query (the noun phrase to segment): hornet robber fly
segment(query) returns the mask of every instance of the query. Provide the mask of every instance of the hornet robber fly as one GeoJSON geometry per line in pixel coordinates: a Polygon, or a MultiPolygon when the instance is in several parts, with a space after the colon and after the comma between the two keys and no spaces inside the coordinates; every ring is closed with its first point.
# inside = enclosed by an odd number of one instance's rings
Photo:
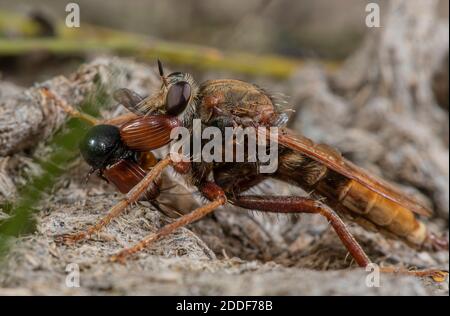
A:
{"type": "MultiPolygon", "coordinates": [[[[161,89],[153,95],[143,98],[134,92],[124,88],[115,92],[114,97],[132,113],[101,123],[91,120],[95,124],[80,144],[81,153],[87,163],[103,177],[116,186],[126,196],[112,208],[107,215],[85,231],[57,237],[60,241],[69,244],[85,239],[98,232],[120,214],[131,204],[142,198],[155,199],[158,194],[158,179],[164,169],[170,167],[187,179],[207,199],[208,203],[178,218],[158,231],[149,235],[130,248],[125,249],[112,257],[113,261],[125,262],[126,258],[177,229],[200,219],[227,203],[246,209],[264,212],[320,214],[327,219],[346,248],[360,267],[366,267],[371,261],[348,229],[341,217],[345,217],[369,229],[400,239],[412,247],[448,248],[448,241],[437,237],[428,231],[417,215],[430,216],[430,210],[392,185],[368,173],[342,157],[340,153],[328,146],[315,143],[309,139],[297,134],[285,127],[286,116],[271,96],[262,89],[252,84],[237,80],[208,80],[198,86],[190,74],[178,72],[165,75],[160,60],[157,65],[162,81],[161,89]],[[242,126],[265,127],[278,126],[280,131],[276,140],[279,147],[279,161],[277,171],[268,174],[258,173],[258,163],[175,161],[168,156],[152,164],[149,170],[141,156],[169,144],[171,130],[175,127],[185,127],[191,131],[193,119],[200,119],[202,129],[212,125],[220,128],[242,126]],[[275,178],[298,186],[308,192],[313,192],[313,197],[265,195],[248,195],[243,193],[268,178],[275,178]]],[[[386,272],[398,272],[419,275],[442,275],[442,271],[434,270],[412,271],[393,268],[382,268],[386,272]]],[[[61,105],[68,114],[83,116],[46,89],[45,95],[61,105]]]]}

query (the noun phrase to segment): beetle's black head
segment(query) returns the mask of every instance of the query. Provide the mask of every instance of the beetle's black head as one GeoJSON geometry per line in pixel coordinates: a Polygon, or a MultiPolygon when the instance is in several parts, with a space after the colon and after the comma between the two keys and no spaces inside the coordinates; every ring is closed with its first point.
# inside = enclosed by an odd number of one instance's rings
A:
{"type": "Polygon", "coordinates": [[[111,125],[96,125],[90,129],[80,143],[79,147],[84,160],[94,169],[103,169],[110,165],[127,156],[128,151],[122,141],[120,135],[120,131],[118,127],[111,125]]]}

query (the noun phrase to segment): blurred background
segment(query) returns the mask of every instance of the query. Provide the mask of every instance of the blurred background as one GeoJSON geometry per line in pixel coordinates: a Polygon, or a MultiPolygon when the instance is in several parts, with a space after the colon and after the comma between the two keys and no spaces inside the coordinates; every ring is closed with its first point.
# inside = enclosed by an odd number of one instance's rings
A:
{"type": "MultiPolygon", "coordinates": [[[[116,30],[145,35],[149,41],[165,40],[169,42],[169,52],[162,52],[166,48],[157,49],[152,53],[159,53],[160,57],[183,64],[182,53],[174,54],[172,44],[194,44],[216,48],[222,52],[232,51],[256,54],[274,54],[299,59],[320,59],[331,63],[340,61],[353,52],[361,43],[368,29],[365,25],[365,7],[368,1],[352,0],[321,0],[315,1],[263,0],[197,1],[193,0],[181,1],[134,0],[124,1],[117,0],[101,1],[77,0],[81,10],[81,27],[78,31],[79,48],[71,50],[58,49],[58,45],[64,46],[64,42],[52,44],[54,54],[45,53],[45,49],[37,53],[37,47],[16,44],[10,47],[2,40],[0,47],[0,71],[4,79],[28,85],[37,80],[42,80],[56,73],[71,71],[93,53],[100,51],[104,53],[112,45],[106,43],[112,30],[116,30]],[[108,28],[102,33],[98,28],[93,31],[98,40],[94,48],[82,45],[94,34],[87,35],[88,25],[108,28]],[[16,59],[26,54],[27,59],[16,59]]],[[[34,1],[19,0],[15,1],[0,0],[0,39],[35,38],[60,36],[61,40],[67,39],[73,36],[63,25],[66,16],[65,7],[69,1],[46,0],[34,1]]],[[[439,14],[448,17],[448,1],[439,1],[439,14]]],[[[127,51],[126,41],[121,44],[113,45],[115,53],[127,51]]],[[[371,1],[379,3],[382,10],[386,8],[387,1],[371,1]]],[[[182,45],[181,50],[190,50],[182,45]]]]}
{"type": "MultiPolygon", "coordinates": [[[[126,1],[114,0],[105,2],[83,0],[75,2],[81,6],[81,21],[98,25],[174,40],[208,45],[226,49],[233,49],[249,50],[253,52],[273,52],[294,55],[317,54],[325,56],[343,56],[356,46],[355,40],[360,39],[365,28],[362,22],[365,1],[352,0],[346,1],[344,7],[342,1],[294,1],[284,0],[280,1],[260,0],[240,1],[236,0],[226,1],[200,1],[190,0],[181,2],[176,0],[162,1],[152,1],[136,0],[126,1]]],[[[22,1],[0,1],[2,9],[20,13],[32,12],[45,14],[50,18],[64,19],[66,1],[22,1]]]]}

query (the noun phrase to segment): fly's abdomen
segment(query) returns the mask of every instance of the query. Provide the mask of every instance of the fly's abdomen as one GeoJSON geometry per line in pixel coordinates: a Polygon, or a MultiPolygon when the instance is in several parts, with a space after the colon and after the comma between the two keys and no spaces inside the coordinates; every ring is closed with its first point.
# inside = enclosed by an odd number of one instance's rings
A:
{"type": "MultiPolygon", "coordinates": [[[[329,192],[334,189],[337,198],[336,202],[342,207],[351,212],[362,226],[371,225],[375,228],[394,235],[403,239],[409,243],[420,246],[425,240],[427,235],[425,225],[417,219],[413,212],[406,208],[392,201],[377,193],[370,190],[356,181],[346,179],[342,181],[346,184],[333,188],[328,188],[329,192]]],[[[325,183],[326,179],[321,182],[325,183]]]]}
{"type": "Polygon", "coordinates": [[[322,164],[303,155],[295,152],[285,152],[280,162],[278,173],[279,177],[290,182],[295,182],[308,192],[313,191],[326,198],[325,202],[338,211],[346,215],[350,215],[354,220],[362,226],[369,229],[380,231],[389,235],[393,235],[404,240],[408,243],[418,246],[422,245],[426,238],[427,234],[425,225],[417,219],[412,211],[393,201],[373,191],[356,181],[348,178],[328,168],[322,164]]]}

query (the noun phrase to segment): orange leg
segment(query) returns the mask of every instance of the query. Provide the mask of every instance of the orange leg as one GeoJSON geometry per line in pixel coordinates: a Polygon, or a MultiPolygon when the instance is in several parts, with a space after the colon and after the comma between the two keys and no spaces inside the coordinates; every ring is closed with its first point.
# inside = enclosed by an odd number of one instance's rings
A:
{"type": "Polygon", "coordinates": [[[53,92],[50,90],[46,88],[42,88],[40,91],[43,98],[45,99],[49,99],[53,100],[58,107],[59,107],[70,116],[82,119],[92,124],[92,125],[96,125],[99,124],[99,120],[87,114],[83,113],[80,112],[70,105],[64,100],[58,96],[53,92]]]}
{"type": "Polygon", "coordinates": [[[137,115],[133,113],[127,113],[120,116],[106,120],[101,121],[100,123],[103,124],[107,124],[112,125],[119,126],[133,119],[137,119],[137,115]]]}
{"type": "Polygon", "coordinates": [[[213,183],[209,182],[200,188],[200,190],[211,202],[179,218],[175,221],[165,226],[156,232],[147,236],[130,248],[125,249],[115,255],[110,258],[114,262],[124,263],[127,257],[142,250],[152,243],[172,233],[176,230],[202,218],[214,211],[214,210],[227,202],[225,195],[221,188],[213,183]]]}
{"type": "Polygon", "coordinates": [[[70,105],[64,100],[58,96],[53,92],[45,88],[41,89],[41,93],[44,98],[53,100],[57,106],[58,106],[65,112],[69,115],[83,120],[93,125],[104,124],[116,125],[117,126],[136,118],[136,114],[132,113],[127,113],[115,118],[110,119],[106,120],[99,120],[85,113],[80,112],[70,105]]]}
{"type": "Polygon", "coordinates": [[[370,262],[370,260],[362,248],[353,236],[348,230],[345,224],[339,216],[329,207],[317,201],[303,197],[291,197],[269,196],[241,196],[232,200],[232,203],[238,206],[251,209],[268,212],[291,213],[308,213],[319,214],[325,217],[330,223],[343,243],[360,267],[366,267],[370,262]]]}
{"type": "Polygon", "coordinates": [[[147,188],[153,183],[155,183],[156,178],[160,175],[163,170],[172,163],[169,156],[157,163],[145,177],[135,186],[130,190],[122,200],[112,207],[106,216],[90,227],[86,231],[82,231],[74,234],[68,234],[55,237],[57,242],[68,244],[72,244],[81,240],[86,239],[98,232],[111,222],[115,218],[119,216],[129,205],[138,201],[140,197],[144,194],[147,188]]]}
{"type": "MultiPolygon", "coordinates": [[[[353,236],[348,230],[345,224],[339,216],[329,207],[317,201],[303,197],[258,196],[241,196],[233,199],[231,202],[236,205],[245,208],[267,212],[290,213],[313,213],[322,215],[328,220],[347,249],[360,267],[365,267],[372,262],[362,248],[353,236]]],[[[436,269],[416,270],[408,270],[403,268],[385,267],[381,267],[380,272],[386,273],[403,274],[421,277],[430,276],[438,282],[446,278],[447,272],[436,269]]]]}

